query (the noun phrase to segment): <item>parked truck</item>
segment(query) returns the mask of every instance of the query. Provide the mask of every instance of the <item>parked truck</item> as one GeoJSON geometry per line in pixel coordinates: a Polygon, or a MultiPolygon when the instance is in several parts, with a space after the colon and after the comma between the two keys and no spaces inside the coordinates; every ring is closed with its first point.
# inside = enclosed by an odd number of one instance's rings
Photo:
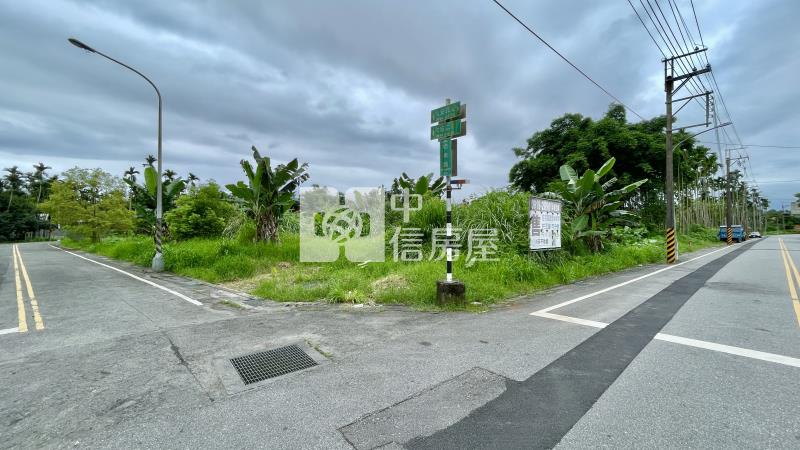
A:
{"type": "MultiPolygon", "coordinates": [[[[732,233],[732,239],[737,242],[743,242],[746,238],[743,226],[741,225],[731,225],[732,233]]],[[[727,230],[725,225],[719,226],[719,239],[722,241],[727,241],[727,230]]]]}

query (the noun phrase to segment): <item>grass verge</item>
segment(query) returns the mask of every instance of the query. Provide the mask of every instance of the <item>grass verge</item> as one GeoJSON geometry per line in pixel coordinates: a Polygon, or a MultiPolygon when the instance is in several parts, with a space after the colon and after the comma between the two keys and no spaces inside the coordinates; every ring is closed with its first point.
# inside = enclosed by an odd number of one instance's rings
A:
{"type": "MultiPolygon", "coordinates": [[[[299,263],[299,243],[297,235],[287,235],[278,243],[242,243],[234,240],[214,239],[198,239],[164,244],[165,268],[175,273],[215,283],[222,283],[263,298],[279,301],[309,301],[401,303],[423,308],[432,307],[435,299],[435,282],[444,276],[444,261],[397,262],[390,260],[362,265],[342,260],[330,263],[299,263]]],[[[524,256],[510,252],[498,255],[498,261],[480,262],[466,268],[462,259],[454,263],[455,278],[466,282],[468,302],[478,301],[487,304],[592,276],[604,274],[644,264],[664,261],[664,240],[657,237],[626,245],[612,244],[600,253],[573,256],[562,251],[524,256]]],[[[153,253],[153,238],[142,236],[109,238],[97,243],[63,240],[62,245],[149,267],[153,253]]],[[[684,253],[719,245],[713,229],[679,236],[679,249],[684,253]]]]}

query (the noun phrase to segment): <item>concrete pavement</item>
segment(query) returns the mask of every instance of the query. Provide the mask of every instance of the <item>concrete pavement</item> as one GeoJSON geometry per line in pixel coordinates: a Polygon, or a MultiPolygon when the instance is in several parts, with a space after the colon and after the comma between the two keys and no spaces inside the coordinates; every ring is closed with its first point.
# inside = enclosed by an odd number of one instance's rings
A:
{"type": "MultiPolygon", "coordinates": [[[[0,447],[183,448],[362,448],[411,446],[443,448],[630,447],[794,447],[800,440],[796,410],[800,395],[795,389],[800,360],[800,335],[778,238],[772,237],[712,253],[677,267],[649,266],[566,286],[480,314],[412,312],[404,308],[313,305],[287,306],[256,301],[182,277],[159,275],[89,256],[200,302],[200,306],[131,277],[42,244],[19,245],[46,328],[0,334],[0,447]],[[296,342],[325,363],[261,383],[254,389],[234,389],[221,374],[229,358],[296,342]],[[530,405],[561,401],[568,396],[583,406],[567,420],[554,420],[530,405]],[[604,380],[589,394],[572,375],[595,368],[605,361],[604,380]],[[528,381],[540,379],[555,367],[560,369],[549,389],[523,389],[528,381]],[[521,424],[514,433],[497,426],[505,413],[521,424]],[[671,306],[654,323],[652,306],[671,306]],[[470,435],[469,421],[478,419],[482,432],[470,435]],[[657,333],[678,337],[691,345],[662,340],[657,333]],[[730,354],[706,343],[747,350],[730,354]],[[784,357],[776,362],[757,358],[760,353],[784,357]],[[570,354],[575,364],[558,366],[570,354]],[[247,308],[230,308],[226,301],[240,303],[247,308]],[[623,340],[602,342],[610,334],[623,340]],[[529,315],[557,306],[545,315],[529,315]],[[630,322],[634,310],[640,319],[630,322]]],[[[11,245],[0,246],[0,330],[18,327],[18,306],[11,245]]],[[[800,261],[800,235],[782,238],[794,261],[800,261]]],[[[25,297],[26,315],[31,318],[29,299],[25,297]]]]}

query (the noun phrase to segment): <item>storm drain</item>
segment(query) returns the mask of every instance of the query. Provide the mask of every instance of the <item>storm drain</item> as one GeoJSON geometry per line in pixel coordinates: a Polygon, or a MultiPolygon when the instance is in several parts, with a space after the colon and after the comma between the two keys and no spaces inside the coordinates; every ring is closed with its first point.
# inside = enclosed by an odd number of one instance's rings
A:
{"type": "Polygon", "coordinates": [[[237,371],[245,385],[254,383],[315,366],[318,364],[296,345],[288,346],[234,358],[230,360],[232,364],[237,371]]]}

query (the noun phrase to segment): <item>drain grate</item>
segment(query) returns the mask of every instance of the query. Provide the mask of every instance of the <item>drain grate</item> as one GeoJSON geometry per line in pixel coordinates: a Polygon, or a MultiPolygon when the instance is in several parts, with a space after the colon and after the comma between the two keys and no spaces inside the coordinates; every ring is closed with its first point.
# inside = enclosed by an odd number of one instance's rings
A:
{"type": "Polygon", "coordinates": [[[318,364],[296,345],[288,346],[234,358],[230,360],[232,364],[237,371],[245,385],[254,383],[315,366],[318,364]]]}

